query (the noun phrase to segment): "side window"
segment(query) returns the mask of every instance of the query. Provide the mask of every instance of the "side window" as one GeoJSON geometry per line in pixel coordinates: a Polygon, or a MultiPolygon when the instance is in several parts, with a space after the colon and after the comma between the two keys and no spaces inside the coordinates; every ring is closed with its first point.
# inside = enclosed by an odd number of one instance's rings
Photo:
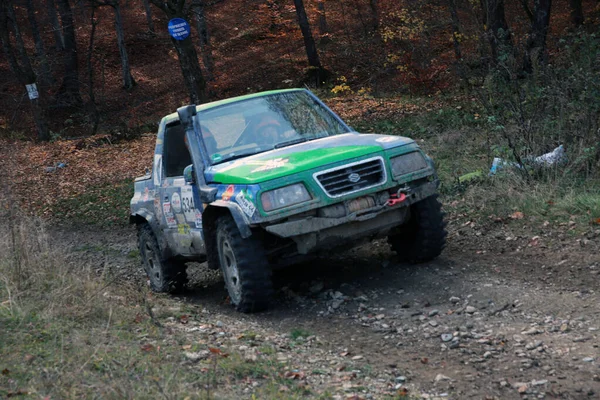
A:
{"type": "Polygon", "coordinates": [[[178,121],[167,125],[164,137],[163,163],[165,170],[166,177],[174,177],[183,176],[183,172],[184,168],[192,163],[190,154],[185,144],[185,131],[178,121]]]}

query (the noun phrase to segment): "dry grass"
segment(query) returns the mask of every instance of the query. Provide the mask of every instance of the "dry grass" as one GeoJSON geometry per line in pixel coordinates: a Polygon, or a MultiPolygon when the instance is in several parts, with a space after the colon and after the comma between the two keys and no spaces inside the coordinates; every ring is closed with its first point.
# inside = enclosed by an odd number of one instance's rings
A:
{"type": "MultiPolygon", "coordinates": [[[[261,381],[261,386],[252,390],[256,399],[275,398],[285,399],[316,398],[306,389],[288,381],[289,391],[281,394],[278,389],[285,380],[280,374],[283,368],[272,353],[258,360],[250,361],[231,349],[227,350],[229,357],[213,354],[206,360],[191,362],[184,355],[185,351],[202,351],[221,346],[223,341],[208,334],[186,333],[185,329],[173,329],[172,323],[184,313],[191,319],[199,317],[200,311],[178,303],[168,296],[156,296],[148,293],[146,287],[121,282],[122,278],[105,269],[72,261],[70,255],[55,245],[40,219],[22,218],[10,211],[0,218],[0,272],[0,398],[23,396],[27,398],[101,398],[227,399],[239,397],[249,378],[261,381]]],[[[215,322],[202,319],[204,325],[215,322]]]]}

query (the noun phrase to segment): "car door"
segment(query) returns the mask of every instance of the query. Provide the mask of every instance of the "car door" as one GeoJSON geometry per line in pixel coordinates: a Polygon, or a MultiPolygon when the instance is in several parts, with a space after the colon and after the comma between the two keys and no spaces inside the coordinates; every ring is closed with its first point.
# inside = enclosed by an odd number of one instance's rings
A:
{"type": "Polygon", "coordinates": [[[177,254],[187,257],[201,256],[205,254],[205,249],[202,232],[202,206],[198,208],[194,200],[193,189],[191,185],[186,184],[183,174],[184,168],[192,163],[191,158],[184,141],[185,131],[177,120],[166,125],[164,133],[162,162],[163,178],[159,193],[164,221],[163,220],[164,231],[170,246],[177,254]]]}

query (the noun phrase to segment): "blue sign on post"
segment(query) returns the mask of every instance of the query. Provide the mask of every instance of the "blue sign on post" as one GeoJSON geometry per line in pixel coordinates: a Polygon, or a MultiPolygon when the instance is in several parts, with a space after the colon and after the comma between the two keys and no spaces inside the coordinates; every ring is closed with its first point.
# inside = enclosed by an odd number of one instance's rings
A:
{"type": "Polygon", "coordinates": [[[174,39],[179,40],[184,40],[189,36],[191,31],[190,26],[184,19],[180,18],[174,18],[169,21],[168,25],[168,29],[170,34],[174,39]]]}

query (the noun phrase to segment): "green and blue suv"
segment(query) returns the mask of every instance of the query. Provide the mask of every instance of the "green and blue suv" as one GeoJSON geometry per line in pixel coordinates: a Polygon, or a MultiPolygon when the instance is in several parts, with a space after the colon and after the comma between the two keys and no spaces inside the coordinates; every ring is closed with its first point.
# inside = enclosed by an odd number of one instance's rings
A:
{"type": "Polygon", "coordinates": [[[136,179],[130,221],[137,225],[141,258],[152,289],[158,292],[170,292],[182,289],[187,282],[186,261],[207,261],[210,268],[221,269],[231,302],[241,312],[254,312],[267,308],[272,292],[271,272],[274,265],[291,264],[309,255],[385,236],[402,261],[423,262],[436,258],[444,248],[446,233],[441,206],[437,198],[438,180],[432,161],[413,140],[400,136],[361,134],[354,131],[308,90],[292,89],[265,92],[194,106],[181,107],[177,112],[163,118],[159,128],[151,174],[136,179]]]}

